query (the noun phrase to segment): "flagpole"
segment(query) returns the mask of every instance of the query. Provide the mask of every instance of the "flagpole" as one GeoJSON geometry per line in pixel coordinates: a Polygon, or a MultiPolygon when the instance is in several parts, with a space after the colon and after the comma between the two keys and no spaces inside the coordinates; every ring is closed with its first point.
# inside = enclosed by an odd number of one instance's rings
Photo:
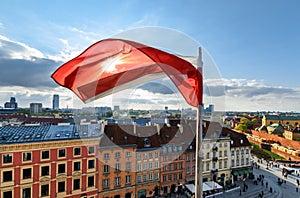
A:
{"type": "MultiPolygon", "coordinates": [[[[203,165],[202,167],[203,161],[202,163],[203,157],[203,152],[202,137],[203,133],[202,128],[202,104],[199,104],[197,108],[197,115],[196,134],[196,165],[195,184],[195,197],[198,198],[202,198],[203,196],[203,175],[202,177],[203,171],[203,165]]],[[[199,51],[197,63],[197,68],[203,70],[202,52],[201,47],[199,47],[199,51]]]]}

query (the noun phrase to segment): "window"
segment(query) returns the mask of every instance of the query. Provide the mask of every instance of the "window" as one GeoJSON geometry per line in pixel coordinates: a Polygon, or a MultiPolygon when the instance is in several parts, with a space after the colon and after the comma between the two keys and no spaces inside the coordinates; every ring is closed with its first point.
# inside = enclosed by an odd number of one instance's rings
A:
{"type": "Polygon", "coordinates": [[[95,168],[95,160],[88,160],[88,169],[92,169],[95,168]]]}
{"type": "Polygon", "coordinates": [[[94,176],[89,176],[88,179],[88,187],[93,187],[95,182],[94,183],[94,179],[95,181],[94,176]]]}
{"type": "Polygon", "coordinates": [[[140,160],[141,160],[141,154],[137,154],[137,159],[140,160]]]}
{"type": "Polygon", "coordinates": [[[231,155],[234,156],[234,151],[231,151],[231,155]]]}
{"type": "Polygon", "coordinates": [[[163,156],[163,161],[166,162],[167,160],[167,156],[163,156]]]}
{"type": "Polygon", "coordinates": [[[222,157],[222,151],[219,151],[219,157],[222,157]]]}
{"type": "Polygon", "coordinates": [[[190,167],[187,167],[186,170],[187,174],[191,173],[190,172],[190,167]]]}
{"type": "Polygon", "coordinates": [[[182,173],[179,173],[179,179],[180,179],[184,178],[182,177],[182,173]]]}
{"type": "Polygon", "coordinates": [[[155,162],[155,169],[159,168],[158,167],[158,162],[155,162]]]}
{"type": "Polygon", "coordinates": [[[151,153],[149,153],[149,159],[152,159],[153,158],[153,154],[151,153]]]}
{"type": "Polygon", "coordinates": [[[144,171],[148,169],[147,166],[146,162],[144,165],[143,163],[143,169],[144,171]]]}
{"type": "Polygon", "coordinates": [[[143,175],[143,181],[146,182],[147,180],[147,175],[143,175]]]}
{"type": "Polygon", "coordinates": [[[172,164],[169,164],[168,166],[168,170],[171,171],[172,169],[172,164]]]}
{"type": "Polygon", "coordinates": [[[190,155],[187,154],[186,157],[186,161],[189,161],[190,159],[190,155]]]}
{"type": "Polygon", "coordinates": [[[109,153],[104,153],[104,158],[105,160],[109,160],[110,156],[109,158],[109,153]]]}
{"type": "Polygon", "coordinates": [[[129,170],[131,170],[131,162],[126,162],[126,168],[127,172],[129,170]]]}
{"type": "Polygon", "coordinates": [[[12,191],[5,191],[7,192],[3,192],[3,198],[13,198],[12,193],[12,191]]]}
{"type": "Polygon", "coordinates": [[[109,173],[109,169],[110,169],[109,165],[104,165],[103,172],[105,173],[109,173]]]}
{"type": "Polygon", "coordinates": [[[158,173],[154,173],[154,179],[157,180],[159,179],[159,174],[158,173]]]}
{"type": "Polygon", "coordinates": [[[50,170],[49,166],[44,166],[42,167],[41,168],[41,176],[49,176],[49,171],[50,173],[49,168],[50,170]]]}
{"type": "Polygon", "coordinates": [[[22,191],[22,198],[31,198],[31,188],[24,188],[22,191]]]}
{"type": "Polygon", "coordinates": [[[142,181],[141,175],[138,175],[137,178],[137,182],[139,183],[143,182],[142,181]]]}
{"type": "Polygon", "coordinates": [[[167,166],[163,166],[163,171],[167,171],[167,166]]]}
{"type": "Polygon", "coordinates": [[[81,148],[74,148],[74,156],[82,155],[81,154],[81,148]]]}
{"type": "Polygon", "coordinates": [[[166,177],[167,179],[166,175],[163,175],[163,181],[165,182],[167,180],[166,177]]]}
{"type": "Polygon", "coordinates": [[[222,161],[219,161],[219,169],[222,169],[222,161]]]}
{"type": "Polygon", "coordinates": [[[41,196],[43,197],[44,196],[48,196],[49,194],[49,184],[44,184],[46,185],[41,185],[41,196]]]}
{"type": "Polygon", "coordinates": [[[58,174],[65,173],[66,171],[65,172],[66,165],[64,164],[58,164],[58,174]]]}
{"type": "Polygon", "coordinates": [[[126,177],[126,184],[130,184],[131,182],[131,177],[132,176],[128,175],[126,177]]]}
{"type": "Polygon", "coordinates": [[[155,152],[155,158],[158,158],[158,152],[155,152]]]}
{"type": "Polygon", "coordinates": [[[137,166],[137,170],[138,172],[142,171],[142,164],[138,164],[137,166]]]}
{"type": "Polygon", "coordinates": [[[115,166],[115,172],[120,172],[120,163],[116,163],[115,166]]]}
{"type": "MultiPolygon", "coordinates": [[[[206,171],[209,171],[210,169],[210,165],[208,161],[206,164],[206,171]]],[[[193,172],[194,172],[194,171],[193,170],[193,172]]]]}
{"type": "Polygon", "coordinates": [[[23,179],[26,179],[31,178],[31,174],[32,170],[31,168],[27,168],[23,169],[23,179]]]}
{"type": "Polygon", "coordinates": [[[3,182],[7,182],[12,181],[13,177],[13,175],[12,171],[3,171],[3,182]]]}
{"type": "Polygon", "coordinates": [[[61,158],[66,156],[66,150],[64,149],[59,149],[58,153],[58,157],[61,158]]]}
{"type": "Polygon", "coordinates": [[[88,154],[94,154],[95,152],[95,147],[93,146],[89,146],[88,149],[88,154]]]}
{"type": "Polygon", "coordinates": [[[183,163],[179,163],[179,169],[182,170],[183,168],[183,163]]]}
{"type": "Polygon", "coordinates": [[[153,179],[153,174],[151,172],[149,175],[149,180],[152,181],[153,179]]]}
{"type": "Polygon", "coordinates": [[[177,164],[174,164],[174,170],[177,170],[177,164]]]}
{"type": "Polygon", "coordinates": [[[227,156],[227,150],[224,151],[224,156],[227,156]]]}
{"type": "Polygon", "coordinates": [[[23,155],[23,162],[30,161],[31,161],[32,157],[31,156],[31,152],[24,152],[23,155]]]}
{"type": "Polygon", "coordinates": [[[120,186],[121,177],[120,179],[120,177],[116,177],[114,180],[114,185],[116,186],[120,186]]]}
{"type": "Polygon", "coordinates": [[[131,156],[131,152],[130,151],[126,151],[126,157],[130,157],[131,156]]]}
{"type": "Polygon", "coordinates": [[[81,167],[81,163],[79,162],[75,162],[73,163],[74,167],[73,170],[76,171],[80,171],[81,167]]]}
{"type": "Polygon", "coordinates": [[[217,163],[213,162],[213,169],[216,169],[216,164],[217,163]]]}
{"type": "Polygon", "coordinates": [[[2,155],[3,163],[3,164],[12,163],[12,154],[4,154],[2,155]]]}
{"type": "Polygon", "coordinates": [[[149,165],[149,169],[152,170],[153,166],[152,167],[152,162],[150,162],[149,165]]]}
{"type": "Polygon", "coordinates": [[[120,152],[116,152],[115,155],[116,160],[117,159],[121,157],[121,156],[120,152]]]}
{"type": "Polygon", "coordinates": [[[170,154],[168,157],[169,162],[173,161],[172,160],[172,156],[170,154]]]}
{"type": "Polygon", "coordinates": [[[58,182],[58,192],[65,192],[65,181],[60,181],[62,182],[58,182]]]}
{"type": "Polygon", "coordinates": [[[146,160],[147,160],[147,154],[145,152],[143,159],[146,160]]]}
{"type": "Polygon", "coordinates": [[[173,178],[174,176],[174,180],[177,180],[177,174],[174,174],[173,178]]]}
{"type": "Polygon", "coordinates": [[[50,154],[49,150],[44,150],[46,151],[42,151],[42,159],[49,159],[50,158],[50,154]]]}
{"type": "Polygon", "coordinates": [[[77,190],[80,189],[80,179],[74,179],[73,182],[73,190],[77,190]]]}
{"type": "Polygon", "coordinates": [[[224,163],[224,168],[227,168],[227,160],[225,160],[224,163]]]}
{"type": "Polygon", "coordinates": [[[172,179],[172,175],[170,173],[168,176],[168,180],[171,181],[172,179]]]}
{"type": "Polygon", "coordinates": [[[103,189],[105,189],[109,188],[109,179],[104,179],[103,182],[103,189]]]}

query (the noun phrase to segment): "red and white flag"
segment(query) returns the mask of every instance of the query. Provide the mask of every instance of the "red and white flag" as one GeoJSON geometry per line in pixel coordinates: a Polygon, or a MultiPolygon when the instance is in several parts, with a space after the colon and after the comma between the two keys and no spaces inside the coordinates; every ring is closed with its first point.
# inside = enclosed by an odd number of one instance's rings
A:
{"type": "Polygon", "coordinates": [[[85,103],[143,83],[160,78],[166,75],[171,79],[187,102],[189,104],[196,107],[202,103],[203,83],[201,71],[194,66],[189,62],[174,55],[152,47],[128,40],[116,39],[106,39],[98,42],[86,49],[83,53],[59,67],[51,76],[58,84],[71,90],[85,103]]]}

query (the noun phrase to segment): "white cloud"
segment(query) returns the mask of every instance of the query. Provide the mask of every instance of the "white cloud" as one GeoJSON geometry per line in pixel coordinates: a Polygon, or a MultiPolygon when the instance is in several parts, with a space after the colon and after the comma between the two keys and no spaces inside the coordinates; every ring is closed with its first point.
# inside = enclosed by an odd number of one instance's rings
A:
{"type": "Polygon", "coordinates": [[[44,54],[40,51],[29,46],[21,42],[14,41],[4,36],[0,35],[0,57],[2,58],[21,59],[27,60],[31,60],[35,58],[45,58],[44,54]]]}

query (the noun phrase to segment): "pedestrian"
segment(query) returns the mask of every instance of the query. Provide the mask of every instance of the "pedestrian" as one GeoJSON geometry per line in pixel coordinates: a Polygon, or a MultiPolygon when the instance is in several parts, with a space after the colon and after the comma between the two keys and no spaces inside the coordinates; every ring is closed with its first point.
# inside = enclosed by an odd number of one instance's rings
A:
{"type": "Polygon", "coordinates": [[[296,185],[296,192],[298,192],[298,187],[296,185]]]}
{"type": "Polygon", "coordinates": [[[299,179],[298,178],[296,179],[297,185],[299,188],[300,183],[299,179]]]}
{"type": "Polygon", "coordinates": [[[268,182],[266,182],[266,190],[268,187],[268,182]]]}
{"type": "Polygon", "coordinates": [[[271,186],[270,188],[270,191],[268,192],[272,193],[273,190],[271,186]]]}

